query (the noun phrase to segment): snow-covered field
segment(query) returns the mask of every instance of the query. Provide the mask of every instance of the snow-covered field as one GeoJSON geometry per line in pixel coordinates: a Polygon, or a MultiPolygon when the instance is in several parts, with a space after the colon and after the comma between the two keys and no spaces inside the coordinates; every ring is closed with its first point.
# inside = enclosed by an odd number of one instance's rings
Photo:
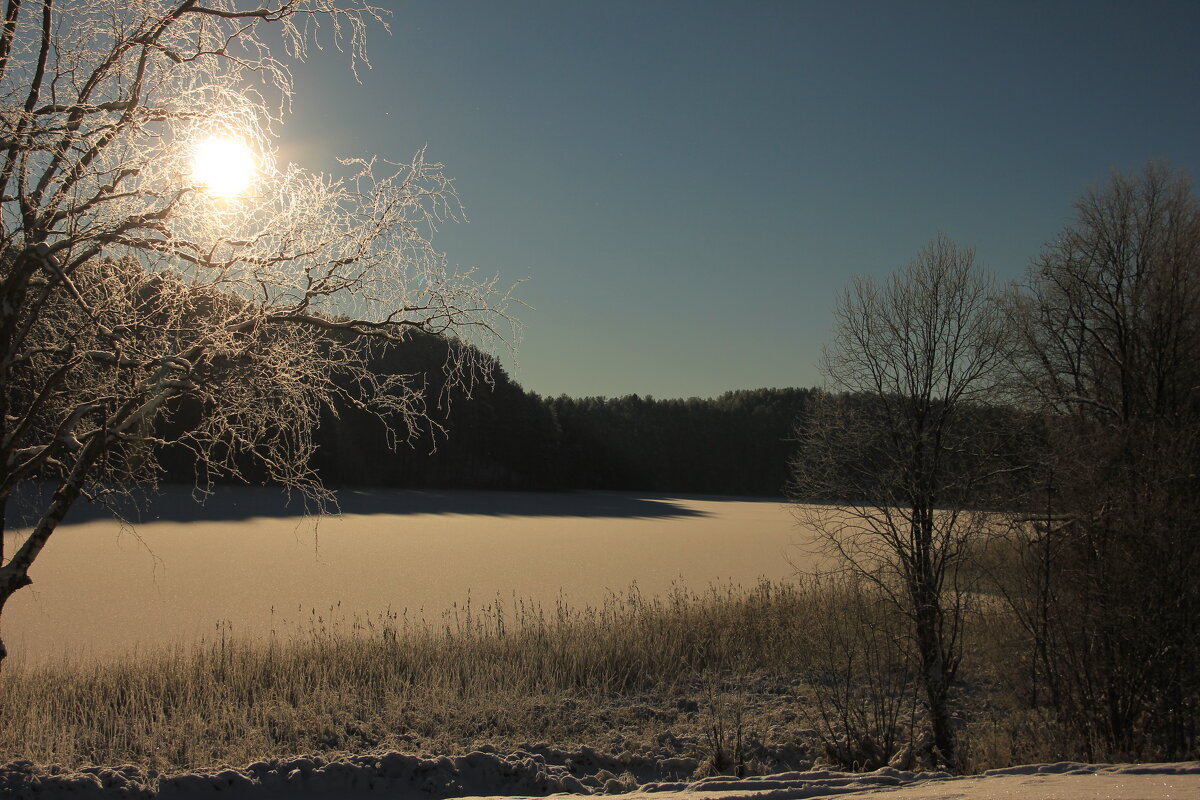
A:
{"type": "MultiPolygon", "coordinates": [[[[635,583],[644,595],[657,595],[680,583],[701,590],[711,583],[786,579],[798,561],[812,558],[811,543],[779,502],[723,498],[677,498],[601,493],[554,495],[459,492],[350,492],[343,496],[344,516],[314,526],[267,489],[226,489],[199,510],[180,489],[169,489],[134,531],[79,513],[57,533],[33,570],[34,586],[17,594],[4,610],[5,638],[17,658],[48,659],[60,652],[119,653],[212,634],[217,620],[237,635],[302,626],[314,618],[370,616],[389,608],[432,619],[470,597],[478,604],[515,598],[540,603],[596,604],[635,583]]],[[[1200,800],[1200,762],[1159,765],[1085,765],[1069,763],[1011,768],[970,777],[886,769],[866,774],[813,770],[761,776],[693,778],[702,766],[692,757],[619,755],[536,746],[513,752],[489,751],[442,757],[387,753],[263,761],[245,766],[164,775],[130,766],[88,767],[75,772],[21,761],[0,767],[0,798],[119,797],[273,800],[292,798],[434,800],[469,797],[622,794],[648,800],[851,798],[881,797],[898,800],[1200,800]]]]}
{"type": "Polygon", "coordinates": [[[604,767],[605,758],[585,749],[558,765],[543,752],[519,752],[505,756],[480,751],[455,758],[426,758],[391,752],[332,761],[310,758],[255,763],[245,767],[166,776],[143,773],[132,767],[100,768],[57,774],[22,763],[0,767],[0,796],[18,798],[74,797],[221,798],[228,800],[290,800],[294,798],[426,800],[473,797],[543,797],[549,794],[621,794],[642,800],[698,800],[702,798],[782,800],[817,798],[913,800],[1188,800],[1200,799],[1200,762],[1138,765],[1090,765],[1067,763],[1015,767],[967,777],[951,777],[945,773],[909,772],[886,768],[865,775],[817,770],[741,778],[717,776],[696,780],[638,782],[628,770],[619,776],[604,767]]]}
{"type": "Polygon", "coordinates": [[[218,622],[235,635],[302,632],[311,620],[373,618],[387,610],[433,620],[470,598],[476,609],[496,599],[533,601],[552,609],[557,602],[595,605],[635,584],[646,597],[667,591],[677,582],[702,590],[712,583],[754,584],[760,577],[778,581],[794,573],[792,562],[812,557],[799,548],[807,539],[779,501],[730,498],[670,498],[621,493],[550,494],[481,492],[345,491],[340,494],[343,516],[313,522],[271,488],[224,487],[201,508],[183,487],[167,487],[131,532],[78,507],[52,538],[31,571],[34,584],[13,596],[4,609],[4,639],[14,655],[37,660],[85,650],[108,655],[213,636],[218,622]]]}

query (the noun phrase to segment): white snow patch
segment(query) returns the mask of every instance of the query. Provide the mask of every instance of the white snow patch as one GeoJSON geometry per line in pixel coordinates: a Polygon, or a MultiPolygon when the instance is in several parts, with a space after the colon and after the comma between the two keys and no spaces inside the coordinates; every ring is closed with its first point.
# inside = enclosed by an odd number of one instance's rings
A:
{"type": "Polygon", "coordinates": [[[0,796],[15,798],[141,798],[165,800],[219,796],[224,800],[279,800],[301,798],[332,800],[385,797],[397,800],[431,800],[487,797],[530,798],[556,794],[625,794],[638,800],[801,800],[836,797],[845,800],[875,796],[895,800],[1173,800],[1200,798],[1200,762],[1126,765],[1091,765],[1072,762],[1014,767],[959,778],[937,772],[908,772],[887,768],[863,774],[816,770],[747,777],[714,776],[694,781],[655,781],[639,784],[630,772],[618,776],[605,769],[589,771],[591,751],[586,748],[560,764],[549,763],[543,754],[474,752],[458,757],[426,757],[391,752],[332,760],[310,757],[255,762],[241,769],[225,768],[162,776],[131,766],[84,768],[74,772],[19,761],[0,767],[0,796]]]}

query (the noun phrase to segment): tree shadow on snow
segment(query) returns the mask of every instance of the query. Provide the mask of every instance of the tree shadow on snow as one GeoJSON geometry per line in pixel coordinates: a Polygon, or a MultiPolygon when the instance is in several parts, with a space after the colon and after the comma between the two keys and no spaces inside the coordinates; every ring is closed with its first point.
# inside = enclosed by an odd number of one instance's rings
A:
{"type": "MultiPolygon", "coordinates": [[[[677,500],[636,493],[602,492],[575,492],[553,493],[451,490],[408,490],[364,488],[342,488],[335,491],[341,514],[387,515],[450,514],[501,517],[532,517],[678,519],[710,516],[707,512],[683,505],[677,500]]],[[[131,499],[119,498],[113,505],[127,521],[137,524],[158,522],[235,521],[259,517],[297,517],[311,511],[297,494],[289,498],[282,490],[272,487],[218,486],[202,503],[189,485],[162,485],[156,494],[147,494],[138,490],[131,499]]],[[[44,509],[50,490],[47,486],[25,486],[9,505],[6,516],[6,529],[27,527],[34,523],[38,510],[44,509]]],[[[63,524],[74,524],[114,518],[113,512],[105,506],[80,500],[71,509],[63,524]]]]}

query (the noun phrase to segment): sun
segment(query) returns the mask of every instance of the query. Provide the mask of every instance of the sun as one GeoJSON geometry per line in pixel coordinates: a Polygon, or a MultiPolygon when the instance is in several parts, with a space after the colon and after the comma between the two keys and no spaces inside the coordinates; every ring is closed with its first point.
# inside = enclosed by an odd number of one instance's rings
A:
{"type": "Polygon", "coordinates": [[[212,136],[195,144],[192,155],[192,178],[203,186],[208,193],[219,198],[234,198],[244,193],[249,187],[254,177],[257,167],[253,152],[244,142],[228,137],[212,136]]]}

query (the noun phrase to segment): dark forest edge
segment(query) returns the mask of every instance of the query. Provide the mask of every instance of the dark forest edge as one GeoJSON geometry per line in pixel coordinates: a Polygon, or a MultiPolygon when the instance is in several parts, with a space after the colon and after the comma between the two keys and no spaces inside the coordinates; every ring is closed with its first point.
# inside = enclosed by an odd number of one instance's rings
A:
{"type": "MultiPolygon", "coordinates": [[[[472,346],[430,334],[417,334],[375,356],[371,367],[381,375],[424,375],[423,393],[429,421],[409,439],[391,442],[379,418],[346,405],[323,415],[313,440],[317,448],[310,463],[327,486],[543,491],[620,490],[773,497],[782,497],[795,447],[794,428],[818,390],[803,388],[762,388],[727,392],[715,398],[659,399],[635,394],[623,397],[546,397],[524,390],[500,365],[481,366],[473,382],[447,390],[443,366],[458,361],[453,350],[472,346]]],[[[197,478],[195,460],[184,448],[168,446],[161,451],[162,481],[191,482],[197,478]]],[[[196,410],[180,407],[165,424],[184,429],[197,419],[196,410]]],[[[247,462],[243,474],[254,483],[266,482],[266,476],[247,462]]]]}

